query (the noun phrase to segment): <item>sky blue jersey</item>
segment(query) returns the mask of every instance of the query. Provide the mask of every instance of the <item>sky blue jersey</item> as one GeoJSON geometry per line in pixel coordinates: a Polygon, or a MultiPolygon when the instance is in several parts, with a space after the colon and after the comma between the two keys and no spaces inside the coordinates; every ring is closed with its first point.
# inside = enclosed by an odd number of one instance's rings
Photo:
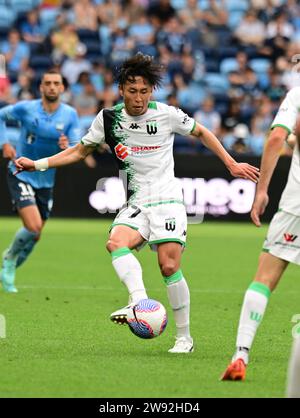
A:
{"type": "MultiPolygon", "coordinates": [[[[16,120],[20,122],[21,132],[19,140],[16,147],[17,157],[23,156],[35,160],[47,157],[55,154],[61,151],[58,145],[59,138],[62,133],[68,137],[69,141],[69,146],[73,146],[79,142],[80,136],[79,122],[76,110],[67,104],[61,103],[56,111],[52,113],[48,113],[44,110],[41,99],[38,100],[22,101],[14,105],[10,105],[0,109],[0,140],[2,144],[8,142],[6,136],[6,121],[12,120],[16,120]]],[[[35,188],[48,188],[53,187],[55,179],[55,169],[50,169],[44,172],[22,172],[17,175],[17,178],[30,184],[35,188]]],[[[14,173],[15,167],[11,161],[8,168],[14,173]]]]}

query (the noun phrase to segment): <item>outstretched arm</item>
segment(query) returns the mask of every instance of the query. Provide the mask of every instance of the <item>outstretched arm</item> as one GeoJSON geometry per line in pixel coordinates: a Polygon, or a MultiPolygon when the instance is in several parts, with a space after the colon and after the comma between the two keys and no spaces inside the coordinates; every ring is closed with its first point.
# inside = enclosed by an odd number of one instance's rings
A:
{"type": "Polygon", "coordinates": [[[48,158],[44,158],[39,160],[34,161],[25,157],[20,157],[14,162],[18,172],[25,171],[34,171],[38,170],[43,171],[49,168],[55,168],[67,165],[73,164],[82,160],[95,149],[93,146],[85,146],[80,143],[75,146],[67,149],[63,151],[48,158]]]}
{"type": "Polygon", "coordinates": [[[247,179],[257,183],[259,176],[259,169],[246,163],[240,163],[236,162],[232,156],[227,152],[218,139],[214,134],[202,125],[196,123],[191,135],[201,139],[202,143],[221,159],[227,168],[230,172],[232,176],[247,179]]]}

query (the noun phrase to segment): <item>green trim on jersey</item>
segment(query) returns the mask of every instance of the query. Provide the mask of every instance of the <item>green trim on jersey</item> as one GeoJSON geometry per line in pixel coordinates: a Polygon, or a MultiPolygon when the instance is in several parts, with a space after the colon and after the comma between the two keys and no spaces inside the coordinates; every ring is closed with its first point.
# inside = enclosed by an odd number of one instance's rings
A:
{"type": "Polygon", "coordinates": [[[133,199],[138,190],[135,180],[136,175],[136,171],[134,168],[133,163],[126,160],[120,160],[116,155],[115,147],[119,144],[123,145],[128,146],[127,140],[129,135],[118,128],[120,128],[120,123],[124,121],[124,116],[122,115],[122,111],[124,108],[124,103],[120,103],[112,108],[103,110],[103,119],[104,125],[105,139],[106,143],[110,146],[111,150],[117,161],[118,165],[120,169],[125,171],[127,175],[128,181],[128,201],[133,199]]]}
{"type": "Polygon", "coordinates": [[[194,123],[192,128],[190,132],[191,133],[192,133],[196,126],[196,122],[194,119],[194,123]]]}
{"type": "Polygon", "coordinates": [[[120,103],[118,104],[117,104],[114,106],[113,107],[114,110],[118,112],[122,110],[125,106],[124,103],[120,103]]]}
{"type": "Polygon", "coordinates": [[[85,146],[92,147],[96,148],[97,146],[98,148],[99,144],[88,144],[84,143],[82,139],[81,139],[80,143],[85,146]]]}
{"type": "Polygon", "coordinates": [[[168,285],[170,285],[179,281],[183,279],[183,275],[181,270],[179,270],[172,275],[167,277],[168,276],[163,276],[164,282],[168,285]]]}
{"type": "Polygon", "coordinates": [[[154,109],[157,110],[157,103],[154,101],[150,101],[148,104],[148,108],[150,109],[154,109]]]}
{"type": "Polygon", "coordinates": [[[124,247],[120,248],[116,250],[111,252],[112,259],[114,260],[120,257],[131,253],[131,250],[127,247],[124,247]]]}
{"type": "Polygon", "coordinates": [[[130,229],[138,230],[139,228],[132,225],[125,223],[120,222],[122,223],[120,223],[116,222],[114,223],[110,226],[109,233],[113,228],[113,227],[121,225],[126,226],[132,228],[130,229]]]}
{"type": "Polygon", "coordinates": [[[179,200],[177,200],[173,199],[173,200],[164,201],[154,202],[155,203],[144,204],[143,207],[145,207],[145,208],[158,206],[164,204],[175,204],[173,203],[180,204],[184,204],[183,201],[179,200]]]}
{"type": "Polygon", "coordinates": [[[292,131],[286,126],[282,124],[274,124],[276,125],[271,126],[271,130],[275,128],[276,127],[281,127],[285,129],[285,131],[286,129],[289,135],[292,131]]]}
{"type": "Polygon", "coordinates": [[[271,292],[270,288],[262,283],[258,282],[254,282],[249,286],[248,290],[252,290],[262,294],[268,298],[269,299],[271,292]]]}
{"type": "Polygon", "coordinates": [[[165,238],[167,239],[162,239],[151,241],[148,242],[149,245],[156,244],[164,243],[169,242],[175,242],[179,243],[183,246],[184,246],[185,248],[186,244],[185,242],[180,240],[181,239],[171,238],[165,238]]]}
{"type": "Polygon", "coordinates": [[[268,253],[269,253],[270,250],[265,248],[262,248],[262,251],[268,253]]]}

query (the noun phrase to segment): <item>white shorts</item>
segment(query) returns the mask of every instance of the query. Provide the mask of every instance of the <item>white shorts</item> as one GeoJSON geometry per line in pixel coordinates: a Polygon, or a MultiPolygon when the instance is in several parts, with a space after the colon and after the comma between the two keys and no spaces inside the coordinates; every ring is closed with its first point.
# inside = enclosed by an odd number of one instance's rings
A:
{"type": "Polygon", "coordinates": [[[266,239],[263,245],[263,251],[267,252],[281,259],[300,265],[300,217],[291,214],[283,211],[279,211],[274,216],[270,224],[266,239]]]}
{"type": "Polygon", "coordinates": [[[146,206],[129,206],[120,211],[116,217],[111,227],[111,230],[114,226],[121,225],[128,226],[138,231],[151,247],[153,249],[157,249],[157,244],[165,242],[178,242],[184,247],[186,243],[187,227],[187,217],[185,207],[182,203],[160,203],[146,206]]]}

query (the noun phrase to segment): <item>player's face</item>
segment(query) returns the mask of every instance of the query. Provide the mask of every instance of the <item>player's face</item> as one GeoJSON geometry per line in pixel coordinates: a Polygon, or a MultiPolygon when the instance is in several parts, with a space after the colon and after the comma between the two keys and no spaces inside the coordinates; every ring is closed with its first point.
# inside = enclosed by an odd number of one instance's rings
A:
{"type": "Polygon", "coordinates": [[[125,108],[128,114],[132,116],[138,116],[143,114],[147,111],[153,88],[144,78],[140,76],[136,76],[133,82],[128,81],[122,86],[120,86],[120,93],[124,100],[125,108]]]}
{"type": "Polygon", "coordinates": [[[64,90],[64,88],[61,75],[59,74],[45,74],[41,82],[40,89],[41,94],[43,98],[50,102],[54,102],[58,101],[61,94],[64,90]]]}

